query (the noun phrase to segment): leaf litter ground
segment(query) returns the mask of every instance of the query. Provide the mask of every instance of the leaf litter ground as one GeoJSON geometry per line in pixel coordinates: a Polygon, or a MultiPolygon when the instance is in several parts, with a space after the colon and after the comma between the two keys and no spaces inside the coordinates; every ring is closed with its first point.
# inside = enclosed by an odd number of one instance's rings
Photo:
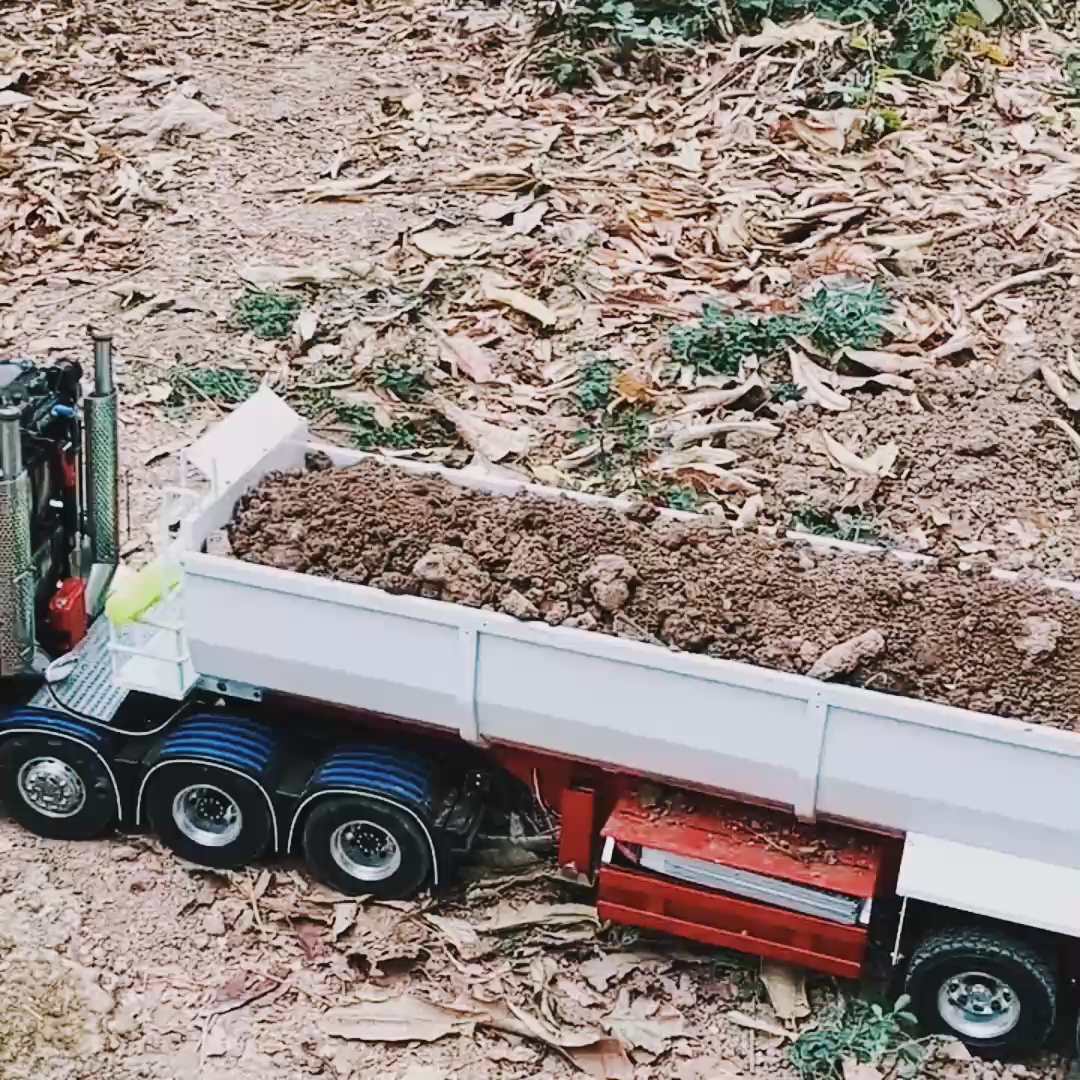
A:
{"type": "MultiPolygon", "coordinates": [[[[161,481],[174,477],[173,451],[264,378],[279,388],[330,438],[585,490],[645,497],[751,527],[845,532],[956,560],[1077,575],[1075,334],[1078,157],[1071,30],[1042,26],[1000,39],[963,31],[957,60],[937,82],[870,72],[851,36],[811,21],[722,44],[655,53],[658,82],[597,56],[585,87],[560,94],[540,71],[529,12],[470,3],[258,4],[243,0],[129,5],[95,2],[8,6],[0,15],[0,347],[9,354],[50,358],[85,348],[88,323],[111,324],[120,346],[123,440],[130,483],[129,553],[144,545],[161,481]],[[770,321],[801,316],[821,291],[874,284],[889,299],[872,343],[836,345],[770,321]],[[670,332],[694,331],[707,313],[724,328],[722,363],[680,363],[670,332]],[[244,303],[253,291],[279,298],[275,305],[244,303]]],[[[433,940],[374,977],[370,958],[350,963],[352,935],[379,935],[374,923],[416,927],[413,912],[382,913],[335,930],[334,918],[296,917],[290,877],[214,884],[150,849],[41,843],[5,826],[4,984],[18,1004],[13,1055],[28,1076],[118,1075],[370,1075],[569,1075],[563,1051],[478,1026],[483,1052],[454,1035],[416,1050],[328,1037],[317,1021],[327,1008],[405,989],[443,1006],[456,1000],[462,974],[533,1016],[579,1028],[628,1012],[640,1039],[668,1039],[679,1010],[688,1030],[639,1073],[680,1076],[789,1072],[780,1037],[724,1019],[725,1012],[771,1015],[740,977],[692,964],[669,984],[607,982],[604,1005],[580,988],[587,958],[569,952],[551,977],[528,957],[468,959],[433,940]],[[223,958],[205,977],[207,948],[223,958]]],[[[947,1060],[946,1075],[975,1075],[971,1064],[947,1060]]]]}

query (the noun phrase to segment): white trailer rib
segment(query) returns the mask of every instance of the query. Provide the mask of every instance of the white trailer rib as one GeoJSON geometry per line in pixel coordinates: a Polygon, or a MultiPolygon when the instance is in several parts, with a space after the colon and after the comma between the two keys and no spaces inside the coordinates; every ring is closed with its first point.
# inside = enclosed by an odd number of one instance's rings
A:
{"type": "MultiPolygon", "coordinates": [[[[277,443],[263,434],[258,452],[242,461],[232,454],[227,474],[181,529],[184,617],[191,657],[199,674],[250,683],[276,691],[389,714],[456,732],[468,740],[519,745],[684,784],[789,806],[803,818],[823,816],[1080,869],[1080,739],[1073,733],[650,645],[591,632],[527,623],[503,615],[206,554],[200,550],[208,534],[230,520],[238,498],[269,471],[299,466],[310,449],[302,421],[274,406],[277,443]]],[[[455,483],[512,493],[524,485],[457,474],[455,483]]],[[[363,456],[321,446],[343,465],[363,456]]],[[[409,471],[432,471],[409,462],[409,471]]]]}

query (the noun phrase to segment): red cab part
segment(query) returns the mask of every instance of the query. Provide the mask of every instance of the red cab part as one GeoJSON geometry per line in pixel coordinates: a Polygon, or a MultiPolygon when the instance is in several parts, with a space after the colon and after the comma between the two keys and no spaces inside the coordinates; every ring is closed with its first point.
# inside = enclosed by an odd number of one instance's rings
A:
{"type": "Polygon", "coordinates": [[[83,580],[76,578],[69,578],[61,582],[49,605],[49,624],[64,651],[70,651],[85,636],[87,628],[86,599],[86,586],[83,580]]]}
{"type": "Polygon", "coordinates": [[[62,485],[65,490],[73,492],[76,490],[78,481],[78,461],[73,451],[61,450],[59,454],[59,472],[62,485]]]}

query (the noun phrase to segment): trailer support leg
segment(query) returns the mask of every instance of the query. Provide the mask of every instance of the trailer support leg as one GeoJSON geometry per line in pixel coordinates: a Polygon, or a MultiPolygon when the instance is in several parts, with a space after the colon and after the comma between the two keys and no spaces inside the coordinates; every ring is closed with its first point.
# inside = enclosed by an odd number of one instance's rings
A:
{"type": "Polygon", "coordinates": [[[892,966],[896,967],[901,957],[901,941],[906,917],[908,902],[908,897],[904,896],[902,900],[891,959],[892,966]]]}
{"type": "Polygon", "coordinates": [[[571,870],[576,874],[591,878],[593,855],[593,843],[595,820],[595,791],[589,787],[566,787],[562,793],[560,801],[561,826],[558,857],[560,867],[571,870]]]}

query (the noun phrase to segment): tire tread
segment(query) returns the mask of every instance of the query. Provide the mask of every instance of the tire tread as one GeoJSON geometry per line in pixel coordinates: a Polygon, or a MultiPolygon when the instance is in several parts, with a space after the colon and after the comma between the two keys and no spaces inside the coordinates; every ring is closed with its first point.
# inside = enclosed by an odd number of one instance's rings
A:
{"type": "Polygon", "coordinates": [[[908,965],[907,984],[917,981],[921,970],[951,956],[969,953],[980,953],[993,959],[1018,965],[1040,985],[1049,1006],[1049,1015],[1044,1025],[1045,1030],[1034,1033],[1045,1040],[1056,1022],[1058,989],[1052,965],[1041,951],[1033,945],[1008,935],[983,927],[971,926],[950,928],[933,932],[917,946],[908,965]]]}

